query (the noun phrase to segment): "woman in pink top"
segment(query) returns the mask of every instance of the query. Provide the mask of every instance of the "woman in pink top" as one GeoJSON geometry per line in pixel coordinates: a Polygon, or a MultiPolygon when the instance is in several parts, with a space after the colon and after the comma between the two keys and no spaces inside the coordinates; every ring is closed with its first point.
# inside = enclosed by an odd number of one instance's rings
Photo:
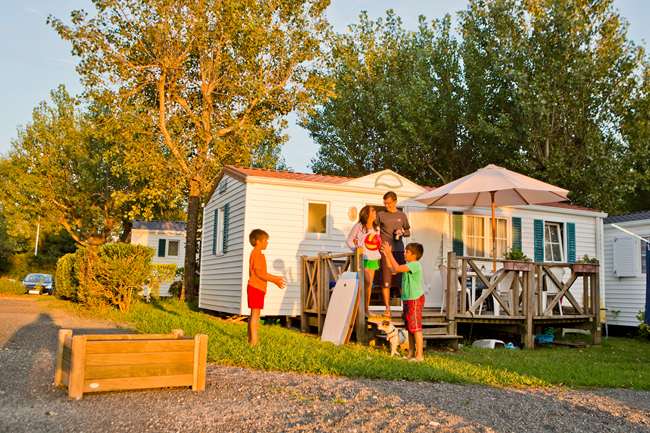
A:
{"type": "Polygon", "coordinates": [[[375,272],[379,268],[381,256],[380,252],[381,240],[379,229],[376,220],[377,214],[374,206],[364,206],[359,213],[359,222],[354,225],[349,234],[347,240],[347,244],[352,250],[363,249],[364,283],[366,294],[365,304],[367,312],[369,304],[375,272]]]}

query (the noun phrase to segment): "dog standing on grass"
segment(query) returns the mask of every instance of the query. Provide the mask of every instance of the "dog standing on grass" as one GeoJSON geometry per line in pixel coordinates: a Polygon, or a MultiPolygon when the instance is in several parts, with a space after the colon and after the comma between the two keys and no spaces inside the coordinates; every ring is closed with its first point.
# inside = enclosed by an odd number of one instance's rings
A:
{"type": "Polygon", "coordinates": [[[408,334],[404,329],[395,327],[390,321],[386,320],[379,324],[377,328],[386,334],[386,338],[390,345],[390,355],[392,356],[399,355],[398,348],[405,344],[408,348],[408,334]]]}

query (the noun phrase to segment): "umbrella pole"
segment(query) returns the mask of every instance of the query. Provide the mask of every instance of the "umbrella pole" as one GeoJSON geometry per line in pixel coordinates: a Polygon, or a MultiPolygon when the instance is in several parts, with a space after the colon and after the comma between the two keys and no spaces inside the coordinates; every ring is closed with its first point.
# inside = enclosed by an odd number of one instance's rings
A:
{"type": "Polygon", "coordinates": [[[491,199],[491,205],[492,217],[491,221],[492,229],[492,246],[493,264],[492,269],[493,273],[496,272],[496,233],[497,229],[496,224],[496,215],[495,195],[496,191],[490,191],[491,199]]]}

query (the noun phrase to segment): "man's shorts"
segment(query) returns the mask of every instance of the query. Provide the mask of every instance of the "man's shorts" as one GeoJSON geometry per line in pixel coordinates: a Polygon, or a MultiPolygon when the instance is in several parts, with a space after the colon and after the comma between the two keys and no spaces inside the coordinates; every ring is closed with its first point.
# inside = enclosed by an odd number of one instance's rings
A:
{"type": "MultiPolygon", "coordinates": [[[[392,287],[401,288],[401,274],[393,275],[390,267],[388,261],[382,252],[381,259],[382,285],[383,288],[388,288],[392,287]]],[[[398,264],[405,264],[404,251],[393,251],[393,255],[398,264]]]]}
{"type": "Polygon", "coordinates": [[[409,333],[413,333],[415,332],[422,331],[422,323],[423,309],[425,301],[424,295],[421,295],[419,298],[411,300],[402,300],[403,308],[403,315],[406,326],[409,333]]]}
{"type": "Polygon", "coordinates": [[[251,309],[263,309],[264,305],[264,301],[266,292],[259,289],[248,284],[247,288],[248,306],[251,309]]]}

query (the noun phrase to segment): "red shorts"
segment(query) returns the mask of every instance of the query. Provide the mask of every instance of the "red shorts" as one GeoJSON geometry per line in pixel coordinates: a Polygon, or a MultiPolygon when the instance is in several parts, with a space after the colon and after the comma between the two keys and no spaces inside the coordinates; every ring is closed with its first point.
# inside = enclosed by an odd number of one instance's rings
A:
{"type": "Polygon", "coordinates": [[[259,289],[248,284],[247,288],[248,306],[251,309],[263,309],[264,305],[264,300],[266,292],[259,289]]]}
{"type": "Polygon", "coordinates": [[[409,333],[414,333],[422,330],[422,323],[423,309],[425,301],[424,294],[418,298],[411,300],[403,300],[403,315],[406,326],[409,333]]]}

